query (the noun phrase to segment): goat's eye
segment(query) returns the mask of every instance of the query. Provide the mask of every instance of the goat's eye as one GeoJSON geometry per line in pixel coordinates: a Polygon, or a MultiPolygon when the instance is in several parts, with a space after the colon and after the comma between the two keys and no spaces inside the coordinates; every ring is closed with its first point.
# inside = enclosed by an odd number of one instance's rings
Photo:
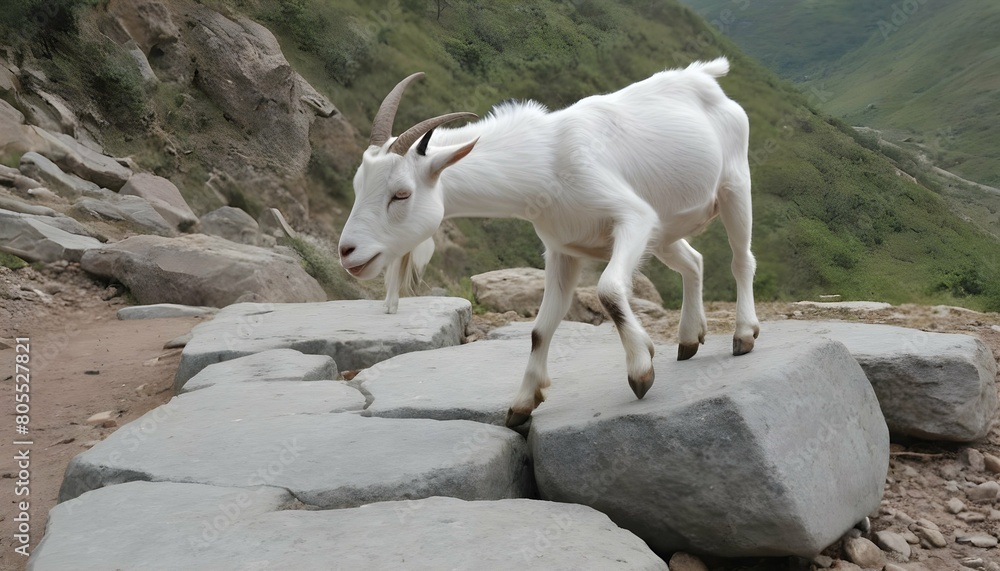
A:
{"type": "Polygon", "coordinates": [[[409,199],[412,193],[408,190],[399,190],[392,196],[391,202],[409,199]]]}

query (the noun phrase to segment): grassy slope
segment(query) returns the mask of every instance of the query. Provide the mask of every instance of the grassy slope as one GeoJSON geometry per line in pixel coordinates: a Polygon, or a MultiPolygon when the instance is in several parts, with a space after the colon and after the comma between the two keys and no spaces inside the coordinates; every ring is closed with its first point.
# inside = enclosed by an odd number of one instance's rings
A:
{"type": "MultiPolygon", "coordinates": [[[[1000,310],[1000,268],[994,254],[999,244],[950,213],[940,196],[897,175],[890,161],[858,144],[851,129],[834,121],[832,125],[812,110],[803,95],[740,52],[689,9],[674,3],[580,1],[576,6],[544,0],[455,3],[436,21],[431,2],[408,1],[396,9],[381,2],[300,0],[303,13],[321,22],[310,26],[292,11],[275,9],[271,3],[243,1],[235,6],[272,27],[296,68],[337,103],[348,118],[365,131],[382,95],[400,78],[418,69],[427,72],[428,79],[410,89],[397,123],[410,124],[431,115],[458,109],[485,113],[494,102],[508,98],[533,98],[557,108],[586,95],[613,90],[662,69],[726,53],[733,61],[733,73],[722,81],[724,87],[751,115],[755,192],[755,249],[759,262],[757,290],[758,298],[803,298],[836,292],[848,298],[957,303],[1000,310]],[[346,46],[361,60],[358,66],[347,65],[323,46],[346,46]],[[353,30],[368,30],[347,38],[334,22],[353,21],[353,30]]],[[[438,266],[438,271],[456,277],[472,272],[524,263],[539,264],[540,244],[525,236],[528,227],[523,222],[491,221],[485,224],[462,223],[468,256],[452,267],[438,266]]],[[[731,299],[735,293],[728,267],[729,253],[721,223],[693,241],[706,256],[706,298],[731,299]]],[[[679,303],[679,279],[655,261],[647,266],[669,304],[679,303]]]]}
{"type": "Polygon", "coordinates": [[[995,31],[1000,25],[1000,4],[992,0],[969,0],[962,2],[921,2],[913,13],[902,12],[904,2],[848,0],[821,3],[790,0],[763,0],[750,3],[730,0],[685,0],[750,53],[783,76],[801,83],[806,90],[817,88],[824,91],[823,110],[854,125],[864,125],[888,130],[888,135],[897,140],[913,138],[914,147],[942,166],[967,178],[1000,187],[1000,145],[995,144],[1000,125],[1000,68],[995,63],[1000,55],[995,31]]]}

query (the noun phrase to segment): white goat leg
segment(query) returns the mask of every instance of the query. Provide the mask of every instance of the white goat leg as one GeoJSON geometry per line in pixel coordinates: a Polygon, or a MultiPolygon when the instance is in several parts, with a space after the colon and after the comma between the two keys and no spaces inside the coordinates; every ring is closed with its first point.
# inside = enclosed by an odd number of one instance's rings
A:
{"type": "Polygon", "coordinates": [[[547,358],[551,340],[572,302],[575,288],[579,281],[582,265],[580,259],[555,252],[547,249],[545,268],[545,287],[541,304],[531,335],[532,348],[520,390],[508,412],[506,425],[510,427],[518,426],[526,422],[531,413],[544,399],[543,389],[548,387],[551,383],[547,370],[547,358]]]}
{"type": "Polygon", "coordinates": [[[755,259],[751,251],[751,236],[752,214],[750,202],[750,193],[749,172],[746,178],[729,188],[723,188],[720,194],[721,217],[727,233],[733,256],[731,266],[737,287],[737,303],[736,326],[733,341],[733,355],[742,355],[750,352],[759,333],[759,322],[756,315],[753,294],[753,278],[756,267],[755,259]]]}
{"type": "Polygon", "coordinates": [[[702,257],[684,238],[669,244],[662,244],[656,249],[655,254],[659,260],[682,276],[683,296],[679,331],[678,360],[691,359],[697,352],[700,344],[704,344],[707,331],[707,322],[704,310],[702,294],[703,280],[703,264],[702,257]]]}
{"type": "Polygon", "coordinates": [[[657,224],[657,217],[650,207],[632,194],[628,194],[628,202],[635,205],[635,211],[624,216],[616,222],[612,233],[614,241],[610,260],[598,283],[598,298],[615,324],[626,352],[628,382],[636,396],[641,399],[653,384],[655,374],[652,367],[653,343],[628,305],[632,287],[632,277],[640,262],[657,224]]]}

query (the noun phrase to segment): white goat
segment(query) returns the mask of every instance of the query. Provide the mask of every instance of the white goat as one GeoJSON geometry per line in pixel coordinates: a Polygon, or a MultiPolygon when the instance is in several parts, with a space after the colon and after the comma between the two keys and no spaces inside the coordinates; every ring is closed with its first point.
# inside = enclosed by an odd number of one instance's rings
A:
{"type": "Polygon", "coordinates": [[[507,415],[507,426],[521,425],[544,399],[543,389],[549,386],[547,355],[552,336],[568,310],[584,257],[609,261],[598,283],[598,297],[617,327],[626,353],[628,382],[640,400],[653,383],[653,344],[628,305],[633,274],[648,251],[683,277],[683,299],[679,335],[678,360],[694,356],[708,329],[702,302],[702,257],[683,238],[699,231],[720,213],[729,237],[738,300],[733,355],[751,352],[759,330],[752,289],[755,261],[751,251],[751,187],[748,154],[749,122],[743,109],[725,95],[715,79],[729,72],[728,60],[721,58],[708,62],[696,62],[682,70],[667,70],[611,94],[588,97],[565,109],[551,112],[536,102],[508,103],[496,107],[486,119],[455,129],[439,129],[430,144],[435,128],[454,119],[477,117],[470,113],[453,113],[422,122],[393,140],[392,123],[404,89],[422,73],[405,78],[386,98],[373,123],[370,145],[354,178],[356,200],[339,245],[342,265],[356,278],[371,279],[387,268],[386,312],[395,313],[400,289],[415,269],[422,269],[433,252],[432,235],[444,219],[455,217],[513,217],[531,220],[546,249],[545,292],[532,334],[532,349],[522,385],[507,415]]]}

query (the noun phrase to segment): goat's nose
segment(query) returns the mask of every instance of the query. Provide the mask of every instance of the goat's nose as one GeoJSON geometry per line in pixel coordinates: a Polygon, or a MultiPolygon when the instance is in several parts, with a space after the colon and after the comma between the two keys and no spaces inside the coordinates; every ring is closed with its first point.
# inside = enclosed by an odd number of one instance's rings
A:
{"type": "Polygon", "coordinates": [[[342,245],[339,249],[340,254],[341,258],[346,258],[357,249],[352,245],[342,245]]]}

